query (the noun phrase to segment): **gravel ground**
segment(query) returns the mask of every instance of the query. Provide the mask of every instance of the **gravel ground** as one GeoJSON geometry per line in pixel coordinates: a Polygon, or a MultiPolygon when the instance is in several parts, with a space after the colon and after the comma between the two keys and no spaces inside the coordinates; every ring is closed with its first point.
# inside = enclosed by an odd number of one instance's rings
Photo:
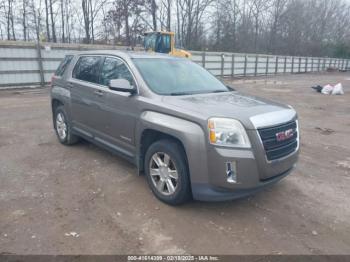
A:
{"type": "Polygon", "coordinates": [[[0,91],[0,253],[33,254],[188,254],[350,254],[350,102],[350,73],[327,73],[322,74],[304,74],[240,80],[225,79],[240,91],[284,102],[293,106],[299,112],[301,131],[301,154],[298,166],[292,174],[276,185],[254,196],[240,200],[220,203],[193,202],[179,207],[168,206],[155,199],[148,188],[145,178],[137,175],[136,168],[125,161],[86,142],[68,148],[58,143],[52,128],[48,89],[0,91]],[[342,82],[347,93],[343,96],[327,96],[316,93],[309,86],[316,84],[322,84],[342,82]]]}

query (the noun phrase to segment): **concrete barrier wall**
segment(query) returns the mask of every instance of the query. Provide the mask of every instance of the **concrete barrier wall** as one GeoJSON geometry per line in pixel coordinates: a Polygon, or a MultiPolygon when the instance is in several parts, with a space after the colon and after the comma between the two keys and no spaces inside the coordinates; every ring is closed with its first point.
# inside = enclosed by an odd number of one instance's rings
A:
{"type": "MultiPolygon", "coordinates": [[[[119,46],[91,45],[62,44],[44,43],[38,45],[34,43],[18,42],[0,41],[0,89],[4,88],[22,86],[32,86],[43,85],[49,82],[53,73],[58,66],[64,55],[78,51],[104,49],[125,50],[128,48],[119,46]]],[[[248,76],[255,76],[288,73],[300,73],[324,71],[328,68],[335,68],[343,70],[349,69],[350,65],[349,60],[344,59],[307,57],[275,56],[259,54],[228,53],[191,51],[193,61],[203,66],[213,74],[217,76],[237,76],[241,77],[248,76]]]]}

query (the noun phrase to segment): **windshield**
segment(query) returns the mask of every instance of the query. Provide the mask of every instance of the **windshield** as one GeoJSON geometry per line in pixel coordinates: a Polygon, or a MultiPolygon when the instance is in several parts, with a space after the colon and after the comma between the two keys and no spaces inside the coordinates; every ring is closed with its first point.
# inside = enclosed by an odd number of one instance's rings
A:
{"type": "Polygon", "coordinates": [[[189,60],[182,59],[154,58],[135,58],[133,60],[150,89],[158,94],[165,95],[181,95],[205,93],[220,92],[225,92],[230,91],[227,87],[216,78],[200,66],[189,60]]]}

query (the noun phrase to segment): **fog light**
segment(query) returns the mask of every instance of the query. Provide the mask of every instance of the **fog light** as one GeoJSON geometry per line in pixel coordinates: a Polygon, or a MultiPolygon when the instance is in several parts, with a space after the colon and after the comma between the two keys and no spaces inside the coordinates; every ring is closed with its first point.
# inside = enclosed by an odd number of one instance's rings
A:
{"type": "Polygon", "coordinates": [[[234,161],[230,162],[226,162],[226,168],[227,182],[232,183],[237,183],[237,177],[236,166],[236,162],[234,161]]]}

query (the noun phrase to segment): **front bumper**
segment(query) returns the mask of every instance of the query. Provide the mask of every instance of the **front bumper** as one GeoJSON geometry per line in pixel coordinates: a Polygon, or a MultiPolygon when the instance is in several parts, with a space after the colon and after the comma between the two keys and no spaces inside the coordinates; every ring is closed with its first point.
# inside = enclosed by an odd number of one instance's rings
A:
{"type": "Polygon", "coordinates": [[[197,200],[208,201],[217,201],[230,200],[244,197],[255,193],[277,182],[286,176],[292,171],[296,164],[298,157],[299,150],[298,149],[289,156],[279,160],[271,162],[266,161],[264,153],[255,148],[249,149],[233,149],[227,148],[213,147],[207,150],[207,168],[206,179],[201,181],[192,181],[192,190],[193,198],[197,200]],[[228,181],[227,167],[227,163],[234,163],[236,175],[236,181],[232,182],[228,181]]]}
{"type": "Polygon", "coordinates": [[[270,179],[263,181],[259,183],[254,187],[248,188],[238,188],[233,190],[229,190],[226,188],[212,186],[208,184],[192,184],[192,192],[194,200],[205,201],[224,201],[237,199],[246,197],[254,194],[276,183],[288,175],[292,171],[294,167],[293,167],[283,173],[276,176],[270,179]]]}

